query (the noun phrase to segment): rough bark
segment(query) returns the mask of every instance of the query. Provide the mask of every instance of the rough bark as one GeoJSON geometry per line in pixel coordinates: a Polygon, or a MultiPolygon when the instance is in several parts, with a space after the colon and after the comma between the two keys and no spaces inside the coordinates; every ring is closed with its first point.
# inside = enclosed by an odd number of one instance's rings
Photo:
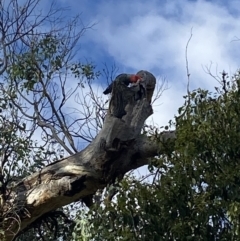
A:
{"type": "MultiPolygon", "coordinates": [[[[12,211],[15,210],[15,214],[14,219],[9,219],[5,228],[5,236],[7,241],[12,240],[15,234],[24,229],[38,218],[46,213],[95,193],[99,189],[103,188],[108,184],[118,177],[122,178],[126,172],[149,163],[149,158],[158,155],[161,151],[157,142],[156,143],[146,136],[140,133],[145,121],[152,113],[152,107],[144,96],[139,99],[139,85],[129,88],[122,84],[117,82],[113,84],[113,90],[108,113],[105,118],[103,128],[90,145],[80,152],[51,164],[47,166],[40,171],[31,175],[14,185],[11,194],[4,207],[4,211],[10,208],[9,203],[11,204],[12,211]]],[[[175,138],[175,132],[167,132],[162,134],[162,139],[175,138]]]]}

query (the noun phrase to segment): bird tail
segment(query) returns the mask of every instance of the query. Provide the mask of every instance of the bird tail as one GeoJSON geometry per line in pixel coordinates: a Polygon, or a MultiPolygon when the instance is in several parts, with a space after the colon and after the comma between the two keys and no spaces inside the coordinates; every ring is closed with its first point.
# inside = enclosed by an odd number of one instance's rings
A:
{"type": "Polygon", "coordinates": [[[110,84],[103,93],[104,94],[106,95],[112,92],[112,85],[114,84],[110,84]]]}

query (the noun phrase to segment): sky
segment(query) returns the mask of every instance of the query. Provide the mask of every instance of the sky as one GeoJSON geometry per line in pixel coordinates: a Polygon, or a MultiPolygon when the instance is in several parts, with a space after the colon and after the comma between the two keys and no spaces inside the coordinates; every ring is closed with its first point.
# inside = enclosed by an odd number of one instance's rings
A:
{"type": "MultiPolygon", "coordinates": [[[[182,96],[186,94],[187,79],[186,62],[186,45],[192,33],[188,47],[187,56],[190,75],[190,89],[203,88],[212,90],[214,86],[218,85],[217,81],[208,74],[209,69],[213,75],[219,75],[224,70],[231,76],[239,67],[240,41],[236,41],[240,36],[240,7],[239,0],[219,1],[161,0],[152,0],[148,1],[136,0],[129,1],[125,0],[118,1],[110,0],[84,0],[80,1],[70,0],[58,0],[59,6],[69,6],[72,15],[81,14],[81,18],[84,24],[88,25],[95,24],[92,28],[87,31],[81,40],[80,58],[86,58],[96,63],[99,68],[105,63],[109,66],[115,64],[120,72],[135,73],[141,69],[148,70],[156,76],[160,83],[163,77],[168,81],[168,88],[157,102],[153,103],[154,115],[148,119],[158,125],[166,125],[184,102],[182,96]]],[[[95,83],[104,89],[106,83],[95,83]]]]}
{"type": "MultiPolygon", "coordinates": [[[[214,76],[220,76],[223,69],[231,76],[239,67],[240,41],[236,41],[240,36],[240,0],[216,0],[210,1],[200,0],[196,1],[184,0],[151,0],[147,1],[139,0],[123,0],[119,1],[111,0],[83,0],[79,1],[71,0],[58,0],[62,6],[70,6],[72,15],[80,13],[84,24],[94,24],[93,28],[87,31],[81,41],[80,57],[89,59],[96,63],[100,69],[104,62],[109,66],[115,64],[120,72],[135,73],[142,69],[152,72],[158,78],[159,84],[164,77],[168,82],[168,88],[153,105],[154,114],[148,119],[148,123],[153,123],[158,126],[167,125],[169,120],[173,119],[178,109],[184,102],[183,96],[187,91],[186,48],[189,38],[191,37],[187,50],[187,57],[190,76],[190,89],[202,88],[211,90],[218,85],[217,81],[208,74],[209,70],[214,76]]],[[[95,83],[95,89],[100,89],[106,87],[106,83],[102,82],[95,83]]],[[[148,171],[142,167],[138,173],[143,174],[148,171]]]]}
{"type": "MultiPolygon", "coordinates": [[[[187,92],[186,47],[188,43],[187,54],[188,67],[190,75],[190,90],[201,88],[212,90],[218,85],[217,81],[206,72],[210,71],[215,76],[220,76],[223,69],[231,76],[239,68],[240,40],[240,0],[215,0],[211,1],[201,0],[150,0],[146,1],[140,0],[80,0],[55,0],[58,7],[69,8],[68,17],[72,18],[79,13],[84,26],[93,26],[85,32],[80,41],[80,50],[76,57],[80,60],[92,61],[101,70],[106,64],[110,69],[114,64],[118,70],[117,75],[121,73],[135,73],[141,70],[147,70],[155,75],[160,86],[162,79],[168,80],[168,88],[157,101],[152,104],[154,113],[146,122],[160,126],[167,125],[169,120],[173,119],[179,107],[183,105],[184,101],[183,97],[187,92]]],[[[108,85],[103,77],[93,82],[93,88],[99,96],[102,92],[108,85]]],[[[48,10],[53,0],[41,0],[40,11],[48,10]]],[[[19,0],[20,3],[26,0],[19,0]]]]}

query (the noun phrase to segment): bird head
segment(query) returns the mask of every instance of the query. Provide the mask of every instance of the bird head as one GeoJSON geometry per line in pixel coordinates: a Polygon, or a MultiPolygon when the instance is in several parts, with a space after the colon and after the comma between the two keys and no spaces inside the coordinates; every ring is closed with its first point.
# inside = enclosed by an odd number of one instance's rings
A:
{"type": "Polygon", "coordinates": [[[136,83],[140,78],[141,80],[141,77],[137,75],[130,75],[130,82],[132,83],[136,83]]]}

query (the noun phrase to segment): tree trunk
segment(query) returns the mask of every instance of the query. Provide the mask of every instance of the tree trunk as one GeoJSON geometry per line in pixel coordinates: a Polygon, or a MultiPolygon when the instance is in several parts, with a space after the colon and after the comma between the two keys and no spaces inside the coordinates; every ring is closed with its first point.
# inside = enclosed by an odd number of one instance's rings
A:
{"type": "MultiPolygon", "coordinates": [[[[29,176],[13,186],[8,200],[2,204],[3,216],[5,219],[3,228],[5,237],[7,241],[12,240],[17,233],[23,230],[29,225],[44,214],[48,212],[93,194],[99,189],[103,188],[117,178],[122,178],[126,172],[148,164],[148,158],[158,155],[161,151],[158,144],[145,135],[140,133],[146,119],[153,113],[152,108],[147,99],[138,95],[140,88],[139,86],[127,87],[123,84],[114,82],[112,96],[109,107],[109,111],[105,118],[104,124],[102,129],[90,145],[80,152],[68,157],[57,161],[47,166],[40,171],[29,176]]],[[[175,132],[167,132],[162,134],[162,139],[175,138],[175,132]]]]}

